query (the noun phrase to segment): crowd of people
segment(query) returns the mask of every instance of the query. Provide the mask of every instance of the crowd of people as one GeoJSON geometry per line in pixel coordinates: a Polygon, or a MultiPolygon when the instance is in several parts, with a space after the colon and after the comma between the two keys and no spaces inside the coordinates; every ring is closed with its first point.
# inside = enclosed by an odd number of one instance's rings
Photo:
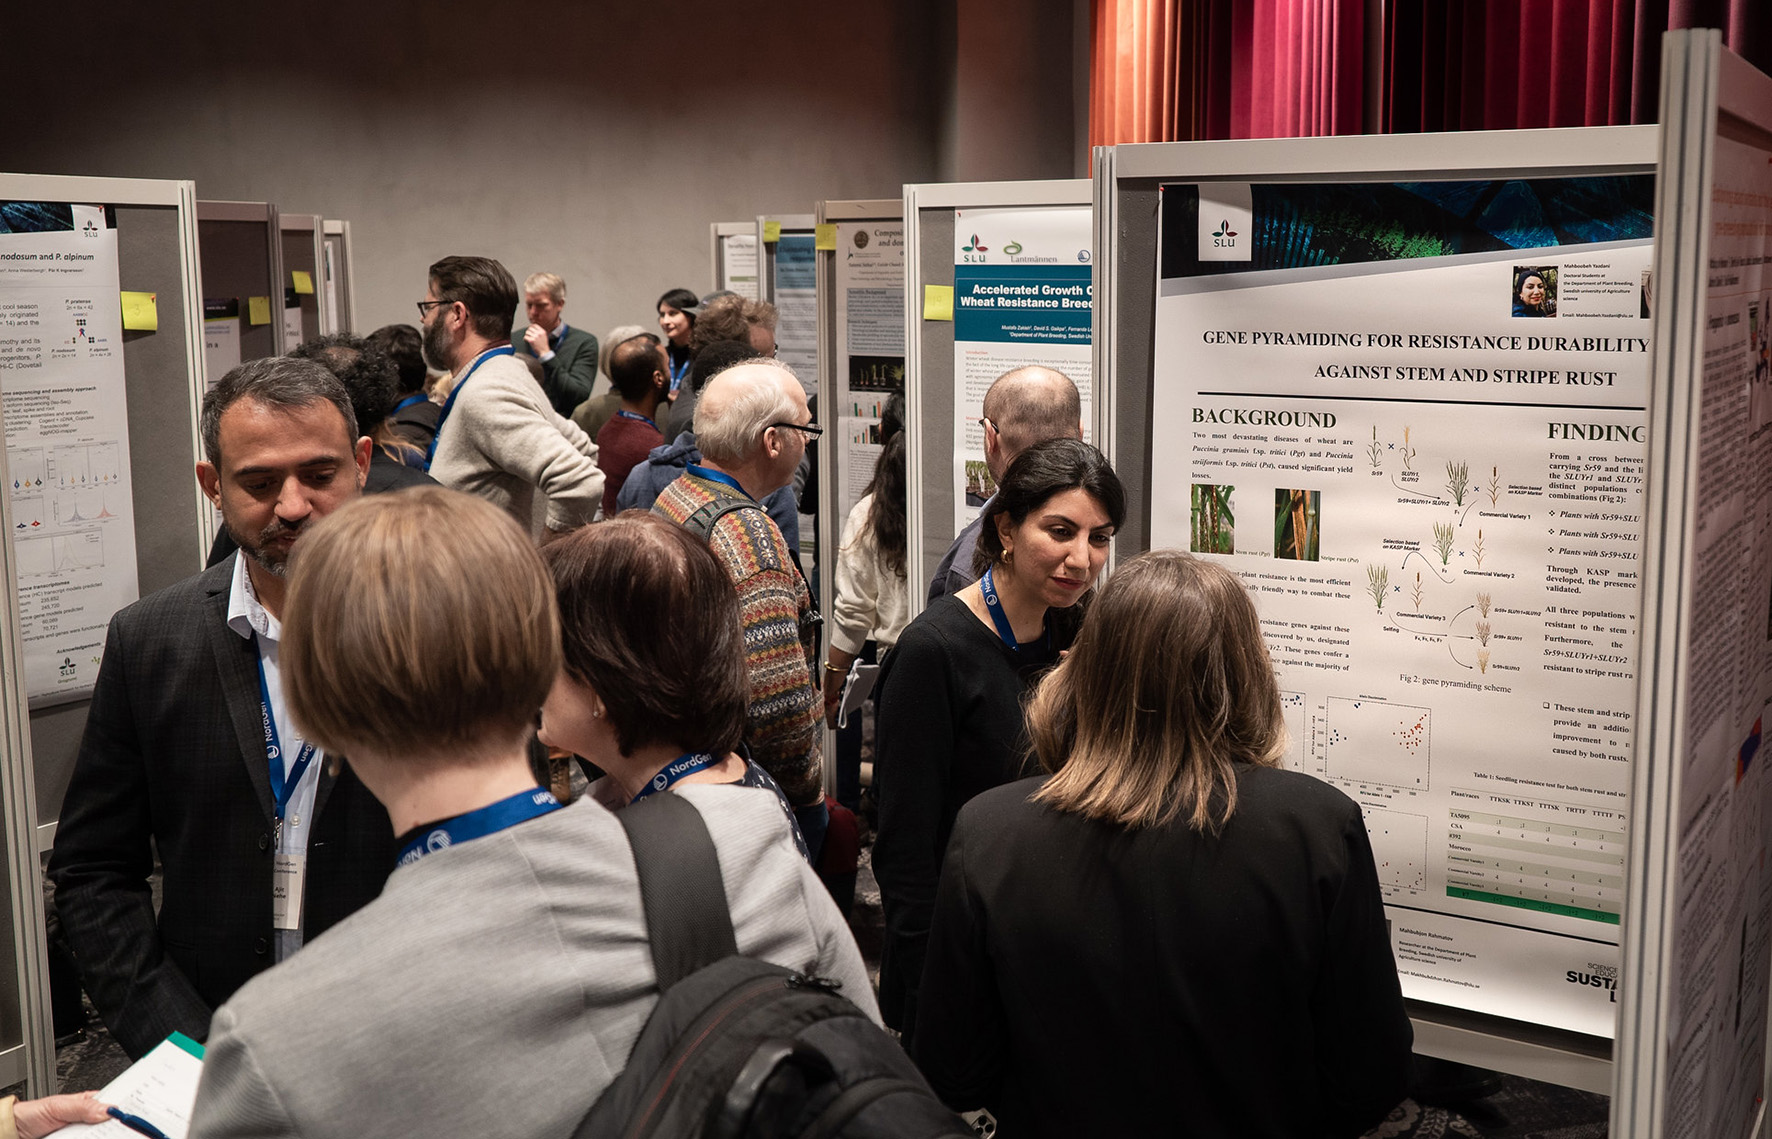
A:
{"type": "MultiPolygon", "coordinates": [[[[333,336],[230,370],[204,398],[197,480],[224,523],[208,569],[114,616],[50,865],[60,926],[94,1006],[132,1057],[177,1031],[209,1043],[190,1136],[569,1135],[623,1070],[660,997],[655,899],[623,819],[660,795],[690,803],[712,840],[736,949],[847,998],[953,1111],[989,1111],[1004,1134],[1361,1135],[1407,1094],[1411,1043],[1360,810],[1329,785],[1286,769],[1279,697],[1253,604],[1233,574],[1189,554],[1153,550],[1099,579],[1129,496],[1106,457],[1083,441],[1077,387],[1060,372],[1027,366],[999,377],[983,402],[987,462],[997,490],[942,562],[911,620],[903,399],[888,401],[873,480],[840,525],[828,629],[799,561],[798,525],[819,428],[800,377],[775,359],[771,305],[675,288],[657,301],[657,332],[630,324],[599,338],[565,322],[566,283],[548,272],[517,282],[496,260],[447,256],[431,266],[417,324],[333,336]],[[821,753],[856,662],[877,657],[873,864],[887,924],[877,992],[845,918],[861,788],[858,752],[821,753]]],[[[19,1134],[33,1136],[104,1110],[84,1097],[18,1103],[19,1134]]]]}

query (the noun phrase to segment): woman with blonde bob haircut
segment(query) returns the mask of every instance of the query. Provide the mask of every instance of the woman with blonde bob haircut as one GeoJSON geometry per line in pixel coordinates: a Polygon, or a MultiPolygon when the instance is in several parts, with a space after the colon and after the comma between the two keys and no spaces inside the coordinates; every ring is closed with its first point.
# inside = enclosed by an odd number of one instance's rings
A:
{"type": "MultiPolygon", "coordinates": [[[[564,806],[534,781],[528,762],[527,737],[563,663],[555,580],[530,540],[507,514],[484,500],[438,487],[359,499],[305,530],[292,558],[282,651],[290,707],[306,738],[344,756],[390,816],[402,852],[379,897],[243,987],[214,1014],[189,1134],[195,1139],[240,1135],[349,1139],[370,1135],[570,1135],[625,1064],[660,994],[634,855],[618,818],[589,796],[564,806]]],[[[876,1015],[860,951],[795,843],[782,804],[770,793],[686,783],[672,792],[699,812],[718,860],[738,951],[839,983],[868,1016],[876,1015]]],[[[743,675],[732,662],[724,728],[685,715],[711,742],[736,743],[743,675]]],[[[734,597],[704,546],[688,547],[706,560],[700,589],[734,597]]],[[[594,545],[616,549],[647,530],[618,521],[594,545]]],[[[737,617],[729,599],[720,651],[738,661],[737,617]]],[[[632,618],[624,633],[656,631],[656,598],[644,629],[632,618]]],[[[279,862],[277,882],[299,891],[300,880],[279,862]]],[[[561,540],[583,543],[600,525],[561,540]]],[[[670,540],[679,529],[648,518],[670,540]]]]}
{"type": "Polygon", "coordinates": [[[1046,776],[1006,785],[976,796],[961,811],[947,851],[932,926],[913,1053],[938,1093],[956,1109],[991,1109],[1007,1135],[1186,1134],[1254,1136],[1356,1136],[1378,1123],[1407,1093],[1413,1036],[1402,1003],[1371,849],[1358,805],[1323,781],[1278,766],[1287,746],[1279,696],[1254,605],[1236,577],[1221,566],[1173,550],[1133,558],[1103,587],[1069,656],[1045,677],[1028,707],[1029,733],[1046,776]]]}

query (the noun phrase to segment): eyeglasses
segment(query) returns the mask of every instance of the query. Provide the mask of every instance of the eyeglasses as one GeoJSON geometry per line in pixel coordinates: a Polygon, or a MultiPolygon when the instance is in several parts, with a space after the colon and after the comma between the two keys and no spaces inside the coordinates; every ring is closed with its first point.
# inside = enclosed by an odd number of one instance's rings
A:
{"type": "Polygon", "coordinates": [[[443,300],[428,300],[416,302],[421,321],[426,317],[431,309],[438,306],[452,304],[456,302],[443,300]]]}
{"type": "Polygon", "coordinates": [[[801,432],[813,440],[818,439],[824,433],[824,428],[810,423],[804,425],[784,422],[768,424],[770,428],[790,428],[801,432]]]}
{"type": "Polygon", "coordinates": [[[982,417],[977,420],[981,425],[1000,435],[1001,433],[1000,429],[994,421],[987,417],[982,417]]]}

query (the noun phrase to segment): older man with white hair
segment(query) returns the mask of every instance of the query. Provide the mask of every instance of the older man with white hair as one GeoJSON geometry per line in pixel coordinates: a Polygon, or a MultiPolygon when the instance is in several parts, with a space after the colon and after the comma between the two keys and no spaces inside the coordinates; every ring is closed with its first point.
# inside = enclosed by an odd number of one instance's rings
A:
{"type": "Polygon", "coordinates": [[[809,590],[778,528],[759,501],[789,483],[809,441],[823,432],[812,423],[803,386],[789,368],[770,359],[736,365],[716,375],[701,392],[693,424],[702,459],[662,491],[652,509],[706,539],[738,591],[751,693],[744,738],[753,759],[771,775],[790,800],[816,866],[829,818],[823,800],[820,740],[821,697],[812,677],[818,619],[809,590]]]}

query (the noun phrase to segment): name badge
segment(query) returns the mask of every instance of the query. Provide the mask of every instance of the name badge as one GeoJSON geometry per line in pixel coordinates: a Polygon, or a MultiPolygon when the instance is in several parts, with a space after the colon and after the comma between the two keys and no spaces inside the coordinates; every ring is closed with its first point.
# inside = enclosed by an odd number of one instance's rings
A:
{"type": "Polygon", "coordinates": [[[281,930],[299,930],[301,926],[305,873],[305,855],[277,854],[274,861],[272,898],[274,928],[281,930]]]}

